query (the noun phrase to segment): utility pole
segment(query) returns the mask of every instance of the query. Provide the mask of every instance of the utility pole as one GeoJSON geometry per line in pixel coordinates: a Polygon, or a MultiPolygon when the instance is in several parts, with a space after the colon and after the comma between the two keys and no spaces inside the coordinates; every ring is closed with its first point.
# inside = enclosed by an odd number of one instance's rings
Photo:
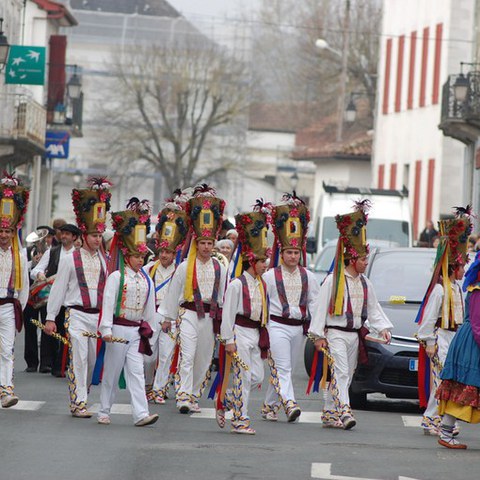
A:
{"type": "Polygon", "coordinates": [[[341,143],[343,135],[343,116],[345,104],[346,94],[348,63],[349,50],[350,32],[350,0],[346,0],[344,21],[343,28],[343,37],[342,60],[342,65],[340,77],[340,91],[338,99],[337,116],[338,114],[337,123],[337,132],[336,141],[341,143]]]}

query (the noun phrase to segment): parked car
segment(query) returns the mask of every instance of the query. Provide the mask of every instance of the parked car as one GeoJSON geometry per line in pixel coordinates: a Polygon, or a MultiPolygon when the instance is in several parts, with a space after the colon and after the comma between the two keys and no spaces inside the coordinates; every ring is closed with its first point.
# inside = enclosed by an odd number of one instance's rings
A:
{"type": "MultiPolygon", "coordinates": [[[[371,248],[366,276],[372,281],[378,299],[384,311],[394,326],[392,333],[392,340],[389,345],[367,342],[369,360],[368,365],[358,365],[350,390],[350,399],[353,407],[358,408],[366,405],[367,394],[377,392],[393,398],[418,398],[417,376],[418,364],[418,343],[414,337],[418,327],[414,321],[431,277],[436,253],[436,249],[420,248],[371,248]]],[[[304,357],[306,370],[309,375],[314,349],[312,342],[307,342],[304,357]]]]}
{"type": "MultiPolygon", "coordinates": [[[[311,269],[320,284],[321,284],[329,272],[333,261],[338,240],[336,239],[327,242],[316,258],[312,268],[311,269]]],[[[370,248],[377,248],[381,247],[385,248],[390,247],[399,247],[398,243],[387,241],[377,240],[369,241],[370,248]]]]}

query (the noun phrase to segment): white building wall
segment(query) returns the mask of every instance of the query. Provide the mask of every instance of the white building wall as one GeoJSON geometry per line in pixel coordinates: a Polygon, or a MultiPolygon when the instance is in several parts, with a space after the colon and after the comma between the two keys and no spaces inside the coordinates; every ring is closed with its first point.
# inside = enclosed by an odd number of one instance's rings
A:
{"type": "Polygon", "coordinates": [[[434,159],[433,191],[431,198],[431,216],[435,222],[442,215],[451,213],[451,207],[462,202],[461,185],[462,181],[463,145],[458,141],[445,137],[437,127],[440,122],[442,86],[449,74],[458,72],[460,60],[467,61],[470,57],[473,22],[473,1],[466,0],[384,0],[383,5],[383,19],[379,67],[378,96],[372,174],[374,186],[379,186],[379,166],[384,165],[384,187],[389,188],[391,184],[391,165],[397,164],[396,182],[392,187],[400,189],[405,182],[409,189],[411,206],[418,233],[423,228],[427,215],[429,160],[434,159]],[[441,55],[438,88],[438,103],[433,103],[436,37],[437,24],[442,24],[441,55]],[[425,91],[425,106],[420,106],[424,28],[429,27],[425,91]],[[400,36],[405,35],[403,59],[400,111],[396,112],[397,79],[400,36]],[[388,103],[388,113],[384,113],[385,68],[387,53],[387,42],[390,38],[392,43],[388,103]],[[413,71],[413,104],[408,106],[410,70],[411,33],[416,31],[415,61],[413,71]],[[421,162],[420,180],[415,188],[416,162],[421,162]]]}

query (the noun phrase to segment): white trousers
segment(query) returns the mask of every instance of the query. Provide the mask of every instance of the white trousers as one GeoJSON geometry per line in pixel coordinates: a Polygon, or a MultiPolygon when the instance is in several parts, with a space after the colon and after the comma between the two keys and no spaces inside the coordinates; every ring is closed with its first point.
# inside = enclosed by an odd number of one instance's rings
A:
{"type": "MultiPolygon", "coordinates": [[[[349,408],[350,403],[348,390],[353,378],[358,359],[358,347],[359,341],[357,332],[346,332],[328,328],[326,336],[330,353],[334,360],[334,373],[338,389],[338,398],[341,409],[349,408]]],[[[337,410],[329,387],[326,396],[324,410],[337,410]]]]}
{"type": "MultiPolygon", "coordinates": [[[[169,335],[161,330],[161,325],[159,325],[151,340],[151,345],[153,353],[152,356],[144,356],[145,368],[145,381],[147,388],[156,391],[161,391],[165,390],[169,383],[171,362],[176,343],[169,335]]],[[[174,338],[176,334],[176,325],[172,322],[171,334],[174,338]]]]}
{"type": "Polygon", "coordinates": [[[76,410],[86,408],[88,396],[88,389],[91,382],[92,375],[96,359],[96,353],[97,339],[87,337],[83,335],[83,331],[93,332],[97,332],[98,318],[98,314],[89,314],[73,309],[69,309],[66,318],[66,329],[68,333],[70,342],[69,353],[69,365],[67,374],[70,397],[70,408],[72,412],[76,410]]]}
{"type": "Polygon", "coordinates": [[[241,416],[242,420],[248,419],[248,404],[251,391],[263,382],[264,376],[264,363],[261,357],[261,352],[258,345],[259,339],[259,329],[247,328],[235,325],[235,339],[238,355],[249,367],[249,371],[240,368],[241,392],[241,416]]]}
{"type": "Polygon", "coordinates": [[[215,342],[212,319],[206,314],[205,318],[199,319],[195,311],[186,310],[181,318],[180,328],[180,356],[176,380],[177,400],[184,401],[189,397],[198,400],[200,397],[204,388],[207,375],[211,364],[215,342]]]}
{"type": "Polygon", "coordinates": [[[145,384],[143,358],[143,354],[138,352],[140,340],[140,336],[137,327],[129,327],[118,325],[113,325],[111,335],[124,338],[130,342],[128,344],[114,343],[107,343],[106,348],[104,362],[104,369],[101,387],[99,416],[108,416],[115,399],[118,388],[118,382],[123,367],[127,388],[130,394],[134,423],[149,415],[147,399],[145,393],[145,384]]]}
{"type": "MultiPolygon", "coordinates": [[[[295,367],[297,360],[301,354],[304,343],[303,327],[284,325],[271,320],[268,325],[270,344],[270,349],[277,371],[281,394],[284,402],[291,401],[295,402],[295,398],[292,379],[292,373],[295,367]]],[[[265,403],[272,406],[280,404],[280,400],[271,383],[269,382],[266,395],[265,403]]]]}
{"type": "Polygon", "coordinates": [[[0,307],[0,396],[8,395],[12,395],[14,386],[13,382],[14,366],[14,352],[15,330],[15,322],[14,309],[12,304],[6,304],[1,306],[0,307]]]}
{"type": "MultiPolygon", "coordinates": [[[[437,328],[436,331],[437,339],[438,357],[443,366],[446,358],[450,344],[454,337],[456,332],[450,331],[441,328],[437,328]]],[[[431,390],[427,407],[424,413],[424,417],[432,417],[438,416],[438,401],[435,397],[436,391],[437,390],[434,382],[431,382],[431,390]]]]}

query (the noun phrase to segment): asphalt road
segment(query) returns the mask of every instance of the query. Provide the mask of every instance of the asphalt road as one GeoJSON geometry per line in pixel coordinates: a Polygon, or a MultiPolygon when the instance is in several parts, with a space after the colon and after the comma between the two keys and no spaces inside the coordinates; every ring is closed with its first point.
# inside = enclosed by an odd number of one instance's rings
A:
{"type": "MultiPolygon", "coordinates": [[[[129,410],[129,397],[127,391],[120,391],[116,401],[117,414],[112,414],[112,424],[108,426],[97,425],[95,418],[79,419],[70,417],[67,402],[68,394],[66,380],[44,374],[24,372],[23,333],[17,337],[15,390],[21,401],[16,407],[0,410],[2,445],[0,452],[0,480],[102,480],[106,479],[127,480],[171,479],[194,480],[234,480],[272,479],[279,480],[321,478],[332,480],[348,480],[356,478],[375,480],[414,479],[420,480],[477,479],[480,463],[480,426],[462,425],[461,439],[469,445],[468,451],[455,452],[438,446],[435,438],[424,436],[419,426],[420,416],[415,402],[387,400],[380,396],[371,397],[368,411],[356,411],[357,427],[350,431],[322,429],[320,419],[322,400],[320,394],[304,395],[307,378],[300,361],[295,373],[298,400],[303,412],[299,423],[287,424],[283,413],[277,423],[261,421],[259,412],[265,389],[257,391],[252,395],[250,411],[258,434],[251,436],[229,434],[229,422],[223,431],[218,428],[213,417],[213,401],[205,399],[201,400],[202,414],[179,415],[171,399],[163,406],[151,405],[151,412],[159,413],[160,419],[154,426],[135,428],[129,410]]],[[[99,387],[93,387],[89,402],[94,410],[99,398],[99,387]]]]}

